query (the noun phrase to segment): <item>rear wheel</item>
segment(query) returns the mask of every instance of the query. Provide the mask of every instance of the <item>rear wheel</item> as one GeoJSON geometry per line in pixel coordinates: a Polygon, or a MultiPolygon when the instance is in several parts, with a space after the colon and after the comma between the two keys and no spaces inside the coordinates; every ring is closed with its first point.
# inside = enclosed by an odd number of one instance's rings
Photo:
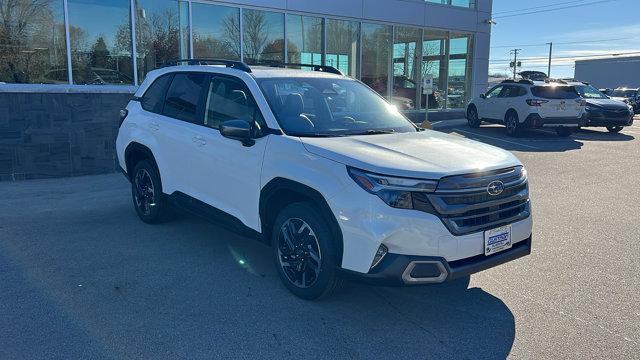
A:
{"type": "Polygon", "coordinates": [[[272,240],[273,255],[279,276],[290,292],[303,299],[312,300],[328,296],[339,286],[341,280],[338,276],[338,268],[337,253],[329,226],[313,206],[307,203],[293,203],[284,208],[277,217],[272,230],[272,240]]]}
{"type": "Polygon", "coordinates": [[[166,200],[165,196],[162,191],[162,187],[159,174],[157,168],[147,160],[143,160],[137,163],[133,171],[131,180],[133,204],[137,214],[143,222],[151,224],[163,222],[169,219],[171,212],[170,206],[166,200]]]}
{"type": "Polygon", "coordinates": [[[505,124],[507,132],[508,135],[514,137],[520,135],[521,131],[521,126],[519,122],[517,114],[515,112],[511,111],[506,115],[505,120],[505,124]]]}
{"type": "Polygon", "coordinates": [[[558,136],[563,137],[567,137],[571,135],[572,131],[570,128],[561,126],[555,129],[558,136]]]}
{"type": "Polygon", "coordinates": [[[479,118],[477,110],[475,106],[471,106],[468,108],[467,115],[468,125],[472,128],[479,128],[481,124],[481,120],[479,118]]]}
{"type": "Polygon", "coordinates": [[[607,130],[612,133],[618,133],[624,128],[621,126],[606,126],[607,130]]]}

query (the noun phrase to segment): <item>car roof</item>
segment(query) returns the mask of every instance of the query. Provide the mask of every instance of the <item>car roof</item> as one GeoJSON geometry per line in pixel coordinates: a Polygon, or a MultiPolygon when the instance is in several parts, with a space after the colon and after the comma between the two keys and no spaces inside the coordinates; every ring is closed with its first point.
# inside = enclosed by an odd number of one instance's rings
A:
{"type": "Polygon", "coordinates": [[[346,76],[320,71],[276,67],[260,66],[252,66],[250,75],[257,79],[264,78],[279,78],[294,77],[317,78],[346,78],[346,76]]]}

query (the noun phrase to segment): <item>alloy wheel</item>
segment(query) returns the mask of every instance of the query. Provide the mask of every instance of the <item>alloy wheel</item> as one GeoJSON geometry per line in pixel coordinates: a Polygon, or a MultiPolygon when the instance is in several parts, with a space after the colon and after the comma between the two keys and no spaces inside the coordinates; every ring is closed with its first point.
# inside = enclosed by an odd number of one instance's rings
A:
{"type": "Polygon", "coordinates": [[[296,218],[291,218],[283,223],[278,236],[278,257],[279,263],[286,277],[291,283],[300,288],[307,288],[312,286],[317,280],[319,276],[322,261],[319,243],[315,233],[308,223],[303,220],[296,218]]]}
{"type": "Polygon", "coordinates": [[[149,173],[146,169],[139,169],[134,179],[135,189],[134,194],[136,205],[142,214],[148,217],[151,213],[151,209],[154,205],[155,192],[154,189],[153,182],[149,173]]]}
{"type": "Polygon", "coordinates": [[[507,130],[509,134],[515,134],[517,129],[517,119],[512,115],[510,115],[507,119],[506,124],[507,130]]]}

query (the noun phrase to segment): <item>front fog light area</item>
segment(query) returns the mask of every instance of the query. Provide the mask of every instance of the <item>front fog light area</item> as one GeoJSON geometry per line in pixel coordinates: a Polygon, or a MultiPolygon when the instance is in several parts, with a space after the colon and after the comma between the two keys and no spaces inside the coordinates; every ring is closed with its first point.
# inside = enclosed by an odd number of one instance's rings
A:
{"type": "Polygon", "coordinates": [[[370,269],[372,269],[379,264],[384,257],[388,252],[388,248],[383,244],[381,244],[376,252],[370,269]]]}

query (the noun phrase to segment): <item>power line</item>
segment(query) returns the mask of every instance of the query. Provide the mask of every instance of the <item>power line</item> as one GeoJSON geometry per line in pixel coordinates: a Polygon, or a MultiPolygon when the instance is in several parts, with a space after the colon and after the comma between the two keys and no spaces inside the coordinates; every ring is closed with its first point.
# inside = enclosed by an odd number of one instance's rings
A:
{"type": "Polygon", "coordinates": [[[503,15],[502,16],[498,16],[492,17],[495,19],[512,17],[519,16],[528,15],[546,12],[561,10],[580,7],[599,4],[611,2],[620,0],[601,0],[585,3],[570,5],[548,9],[539,10],[519,13],[503,15]]]}
{"type": "MultiPolygon", "coordinates": [[[[554,42],[555,45],[583,44],[597,43],[604,42],[616,41],[634,39],[630,37],[625,38],[614,38],[610,39],[590,40],[582,41],[560,42],[554,42]]],[[[505,45],[493,46],[490,48],[511,48],[516,46],[519,47],[538,47],[547,46],[549,43],[542,43],[538,44],[534,44],[514,45],[505,45]]]]}
{"type": "Polygon", "coordinates": [[[509,10],[497,12],[494,13],[494,15],[499,14],[510,13],[524,11],[534,10],[538,9],[551,7],[563,5],[579,3],[583,2],[585,0],[572,0],[574,1],[569,1],[551,4],[546,5],[527,8],[525,8],[514,10],[509,10]]]}
{"type": "MultiPolygon", "coordinates": [[[[611,56],[634,55],[640,54],[640,51],[636,51],[632,52],[616,53],[602,54],[580,55],[571,56],[557,57],[552,58],[555,60],[558,59],[570,59],[581,58],[594,57],[611,56]]],[[[542,60],[546,60],[548,57],[531,57],[529,58],[522,58],[519,60],[523,61],[542,60]]],[[[510,59],[490,59],[489,62],[508,62],[513,61],[510,59]]]]}

